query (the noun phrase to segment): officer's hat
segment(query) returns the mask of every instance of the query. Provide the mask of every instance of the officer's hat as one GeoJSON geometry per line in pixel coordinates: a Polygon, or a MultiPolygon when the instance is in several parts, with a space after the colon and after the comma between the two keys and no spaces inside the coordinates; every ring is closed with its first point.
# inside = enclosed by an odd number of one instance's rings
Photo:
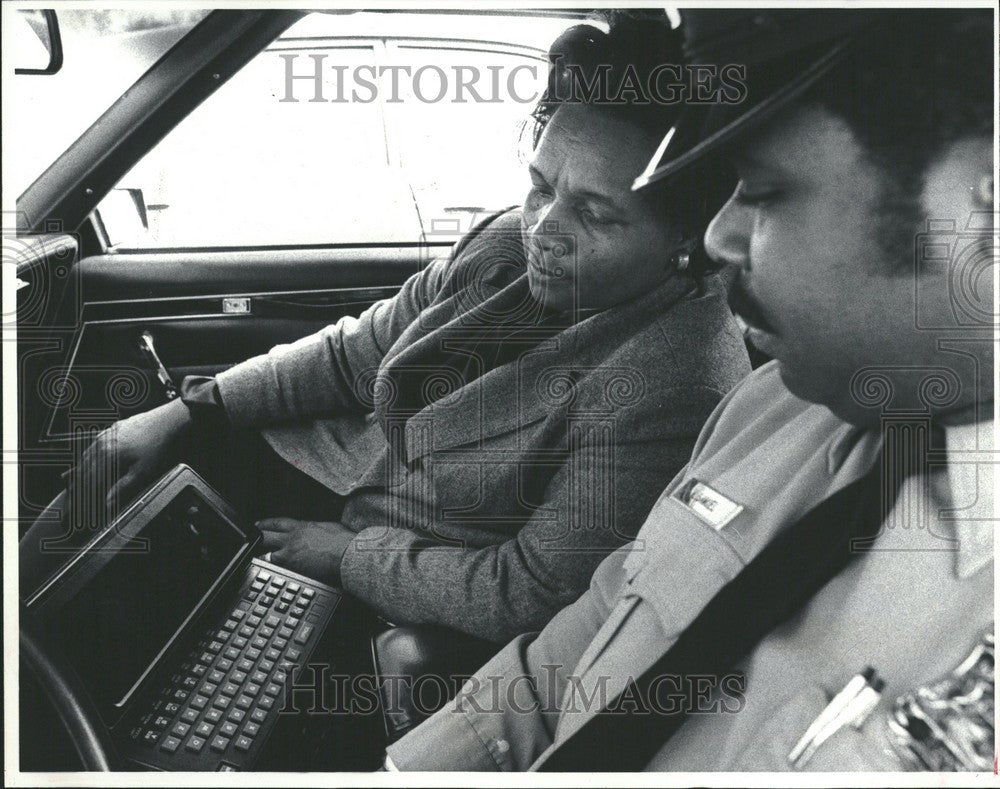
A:
{"type": "Polygon", "coordinates": [[[745,93],[735,104],[716,100],[703,104],[687,103],[645,170],[635,181],[633,190],[674,177],[683,171],[687,175],[708,153],[718,152],[806,91],[846,57],[860,41],[891,22],[892,11],[865,9],[785,9],[758,10],[744,9],[687,9],[681,10],[685,55],[690,66],[708,66],[720,71],[729,64],[745,70],[745,93]]]}

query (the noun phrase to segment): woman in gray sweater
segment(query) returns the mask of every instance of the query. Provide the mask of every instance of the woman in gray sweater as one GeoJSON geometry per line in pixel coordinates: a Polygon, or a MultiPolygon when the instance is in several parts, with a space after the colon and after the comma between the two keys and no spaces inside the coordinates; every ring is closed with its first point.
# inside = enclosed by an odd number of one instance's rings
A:
{"type": "Polygon", "coordinates": [[[181,399],[114,425],[89,451],[93,462],[115,448],[120,475],[109,495],[125,499],[181,458],[200,468],[250,516],[275,515],[260,521],[268,557],[277,564],[343,587],[392,621],[438,623],[497,641],[543,626],[553,614],[582,593],[600,559],[632,538],[665,484],[682,468],[703,423],[719,401],[750,369],[740,332],[728,308],[722,280],[696,266],[701,194],[637,196],[629,186],[652,152],[672,107],[626,100],[616,104],[575,89],[602,63],[611,63],[609,86],[621,85],[627,67],[648,75],[657,64],[636,62],[633,52],[666,52],[663,41],[636,47],[636,36],[672,37],[671,31],[579,26],[552,45],[549,89],[536,110],[536,146],[529,168],[532,185],[522,208],[493,217],[460,242],[452,253],[411,277],[396,296],[301,340],[241,363],[212,379],[186,379],[181,399]],[[288,478],[298,477],[298,493],[289,494],[288,478]],[[246,436],[264,436],[252,451],[246,436]]]}

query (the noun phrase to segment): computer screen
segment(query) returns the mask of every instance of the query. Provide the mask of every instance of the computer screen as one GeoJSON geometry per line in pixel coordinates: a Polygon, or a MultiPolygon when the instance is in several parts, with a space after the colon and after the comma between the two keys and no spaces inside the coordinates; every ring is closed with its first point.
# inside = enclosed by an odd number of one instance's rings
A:
{"type": "Polygon", "coordinates": [[[84,583],[56,610],[49,625],[102,712],[120,706],[160,652],[168,645],[185,621],[248,544],[245,535],[212,508],[194,487],[187,486],[123,544],[93,564],[103,565],[91,576],[83,569],[84,583]]]}

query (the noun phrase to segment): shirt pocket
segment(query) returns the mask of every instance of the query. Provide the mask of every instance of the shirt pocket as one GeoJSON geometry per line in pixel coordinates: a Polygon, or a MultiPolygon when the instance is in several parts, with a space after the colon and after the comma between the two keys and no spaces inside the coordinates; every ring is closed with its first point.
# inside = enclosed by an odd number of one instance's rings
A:
{"type": "MultiPolygon", "coordinates": [[[[787,757],[812,723],[828,704],[827,695],[819,685],[811,685],[800,690],[782,703],[757,711],[752,722],[743,724],[745,731],[751,732],[732,764],[724,768],[740,771],[795,771],[818,772],[897,771],[905,768],[893,754],[880,725],[882,721],[878,711],[872,714],[860,730],[847,726],[838,730],[822,743],[805,763],[796,769],[787,757]]],[[[753,714],[749,705],[739,715],[753,714]]]]}
{"type": "Polygon", "coordinates": [[[666,635],[675,637],[685,629],[722,587],[734,578],[743,568],[743,560],[721,533],[707,524],[678,500],[667,496],[657,504],[655,516],[638,536],[643,542],[637,544],[623,566],[626,579],[625,591],[650,603],[661,618],[666,635]]]}

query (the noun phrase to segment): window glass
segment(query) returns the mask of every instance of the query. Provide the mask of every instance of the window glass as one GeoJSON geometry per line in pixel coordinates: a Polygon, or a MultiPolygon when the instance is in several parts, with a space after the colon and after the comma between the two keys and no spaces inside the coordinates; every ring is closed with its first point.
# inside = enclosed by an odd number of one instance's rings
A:
{"type": "Polygon", "coordinates": [[[387,106],[390,136],[398,139],[400,159],[417,201],[424,232],[435,237],[466,232],[479,218],[512,205],[521,205],[529,183],[525,168],[531,153],[530,113],[545,84],[547,63],[532,55],[494,50],[483,51],[442,44],[400,45],[391,50],[397,62],[410,68],[414,78],[402,82],[401,103],[387,106]],[[442,100],[434,100],[444,92],[442,100]]]}
{"type": "Polygon", "coordinates": [[[4,125],[4,134],[8,150],[18,152],[4,161],[5,175],[19,195],[133,83],[164,53],[209,12],[203,9],[95,9],[58,7],[57,14],[64,54],[63,67],[54,75],[12,75],[4,82],[4,91],[10,91],[10,105],[18,108],[17,122],[4,125]]]}
{"type": "MultiPolygon", "coordinates": [[[[269,50],[259,55],[190,115],[120,181],[120,190],[141,190],[148,228],[129,234],[134,225],[115,223],[101,214],[113,246],[155,248],[251,246],[349,242],[377,238],[383,241],[416,241],[420,230],[411,198],[398,168],[389,167],[379,102],[312,102],[313,86],[285,93],[285,64],[279,51],[269,50]]],[[[359,66],[375,67],[372,46],[339,46],[298,52],[300,62],[313,53],[324,56],[322,96],[334,97],[336,66],[352,71],[359,66]]]]}

